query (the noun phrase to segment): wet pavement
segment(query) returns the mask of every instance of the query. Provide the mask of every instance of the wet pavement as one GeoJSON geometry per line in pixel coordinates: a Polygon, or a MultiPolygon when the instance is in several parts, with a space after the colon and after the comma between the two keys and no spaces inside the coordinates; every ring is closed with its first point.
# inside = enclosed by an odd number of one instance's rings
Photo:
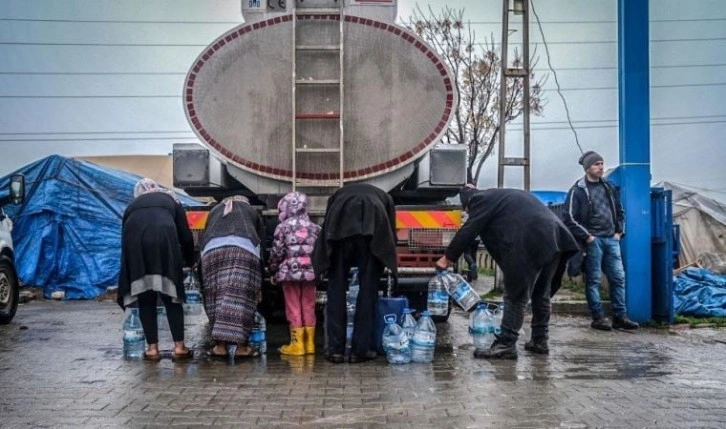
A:
{"type": "Polygon", "coordinates": [[[285,326],[277,323],[267,327],[270,344],[267,357],[230,364],[201,357],[206,337],[206,317],[197,316],[187,320],[187,341],[198,353],[193,362],[175,363],[168,358],[171,342],[168,331],[162,331],[162,345],[168,355],[158,363],[122,360],[121,339],[122,311],[113,303],[40,301],[21,306],[12,324],[0,327],[0,427],[198,426],[265,427],[395,428],[444,427],[546,427],[569,428],[600,427],[724,427],[726,423],[726,348],[724,331],[709,330],[673,333],[666,330],[645,330],[635,333],[593,331],[585,318],[554,316],[549,356],[530,355],[520,347],[519,361],[486,361],[473,359],[465,314],[455,311],[447,324],[440,324],[435,363],[389,366],[384,359],[357,365],[332,365],[319,356],[283,359],[275,350],[285,339],[285,326]]]}

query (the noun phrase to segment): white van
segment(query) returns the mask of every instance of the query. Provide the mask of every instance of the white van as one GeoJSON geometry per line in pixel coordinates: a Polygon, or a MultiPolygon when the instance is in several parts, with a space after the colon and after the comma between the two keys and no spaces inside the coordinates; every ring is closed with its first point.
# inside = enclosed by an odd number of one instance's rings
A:
{"type": "Polygon", "coordinates": [[[0,197],[0,324],[6,324],[10,322],[14,316],[17,309],[19,298],[19,282],[15,265],[14,253],[11,233],[13,225],[11,220],[5,213],[3,209],[4,205],[9,204],[22,204],[25,193],[25,180],[23,175],[13,175],[9,184],[9,192],[7,197],[0,197]]]}

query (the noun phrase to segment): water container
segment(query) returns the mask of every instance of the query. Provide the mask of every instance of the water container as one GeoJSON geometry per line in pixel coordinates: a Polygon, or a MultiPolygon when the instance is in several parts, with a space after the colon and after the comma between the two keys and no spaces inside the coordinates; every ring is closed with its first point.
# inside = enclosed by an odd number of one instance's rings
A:
{"type": "Polygon", "coordinates": [[[263,354],[267,352],[266,331],[266,322],[263,316],[256,310],[254,317],[254,323],[249,339],[249,346],[263,354]]]}
{"type": "Polygon", "coordinates": [[[436,328],[429,312],[424,310],[416,326],[414,333],[412,347],[412,362],[429,363],[433,361],[436,338],[436,328]]]}
{"type": "Polygon", "coordinates": [[[202,313],[202,298],[192,271],[190,269],[184,282],[185,290],[185,302],[183,306],[185,315],[198,315],[202,313]]]}
{"type": "Polygon", "coordinates": [[[428,292],[427,309],[432,316],[446,316],[448,312],[448,303],[449,299],[447,290],[445,286],[443,277],[440,275],[436,275],[429,281],[428,288],[428,292]]]}
{"type": "Polygon", "coordinates": [[[448,293],[460,307],[466,311],[472,310],[480,301],[480,297],[471,287],[461,275],[454,273],[445,272],[447,273],[441,274],[443,281],[448,293]]]}
{"type": "Polygon", "coordinates": [[[490,348],[493,341],[493,332],[490,332],[490,328],[492,320],[491,315],[487,308],[489,306],[485,303],[478,303],[476,310],[470,315],[470,332],[473,338],[474,346],[476,350],[486,350],[490,348]]]}
{"type": "Polygon", "coordinates": [[[411,362],[411,350],[408,338],[402,327],[396,323],[396,316],[391,316],[386,319],[386,326],[383,331],[382,338],[383,347],[385,351],[388,362],[394,364],[405,364],[411,362]]]}
{"type": "Polygon", "coordinates": [[[358,268],[354,267],[352,270],[350,284],[349,282],[346,298],[347,321],[346,328],[346,345],[345,354],[349,356],[352,345],[352,340],[356,302],[359,291],[358,268]]]}
{"type": "Polygon", "coordinates": [[[504,309],[504,304],[500,304],[494,311],[492,315],[492,326],[491,331],[497,335],[501,334],[501,325],[503,317],[504,309]]]}
{"type": "Polygon", "coordinates": [[[404,314],[402,322],[402,326],[408,338],[410,344],[413,340],[413,337],[416,326],[416,321],[413,316],[413,310],[408,308],[404,308],[404,314]]]}
{"type": "Polygon", "coordinates": [[[139,317],[138,308],[131,308],[123,323],[123,347],[124,357],[127,359],[142,359],[145,349],[145,337],[139,317]]]}

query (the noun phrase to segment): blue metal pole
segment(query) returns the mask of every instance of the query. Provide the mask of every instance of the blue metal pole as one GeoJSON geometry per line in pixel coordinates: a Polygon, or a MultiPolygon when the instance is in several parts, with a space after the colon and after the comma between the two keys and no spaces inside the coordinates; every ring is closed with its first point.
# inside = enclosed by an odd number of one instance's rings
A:
{"type": "Polygon", "coordinates": [[[622,244],[626,271],[626,301],[629,317],[638,322],[648,321],[652,319],[650,177],[649,51],[649,0],[618,0],[619,116],[620,167],[619,171],[622,199],[626,215],[626,233],[622,244]]]}

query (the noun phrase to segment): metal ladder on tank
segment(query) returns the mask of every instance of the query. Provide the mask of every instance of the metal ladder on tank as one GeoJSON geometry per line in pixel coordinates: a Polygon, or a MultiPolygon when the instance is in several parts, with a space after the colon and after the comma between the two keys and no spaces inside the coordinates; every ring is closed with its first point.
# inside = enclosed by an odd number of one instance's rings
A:
{"type": "Polygon", "coordinates": [[[336,0],[339,6],[334,8],[299,8],[296,1],[293,11],[293,24],[292,35],[293,39],[292,82],[292,191],[301,188],[338,188],[344,185],[344,128],[343,124],[344,92],[343,74],[344,68],[344,22],[343,5],[336,0]],[[338,15],[339,23],[338,44],[311,45],[298,45],[298,20],[321,16],[329,17],[338,15]],[[306,79],[298,77],[297,62],[298,54],[306,55],[337,50],[338,54],[339,75],[337,79],[306,79]],[[337,143],[314,148],[298,147],[298,122],[311,120],[338,121],[339,134],[337,143]],[[299,112],[297,107],[298,95],[298,89],[304,86],[323,87],[338,86],[339,102],[338,111],[299,112]],[[301,156],[314,157],[327,157],[337,159],[338,171],[329,175],[329,179],[318,180],[302,179],[298,178],[299,168],[298,161],[301,156]]]}

